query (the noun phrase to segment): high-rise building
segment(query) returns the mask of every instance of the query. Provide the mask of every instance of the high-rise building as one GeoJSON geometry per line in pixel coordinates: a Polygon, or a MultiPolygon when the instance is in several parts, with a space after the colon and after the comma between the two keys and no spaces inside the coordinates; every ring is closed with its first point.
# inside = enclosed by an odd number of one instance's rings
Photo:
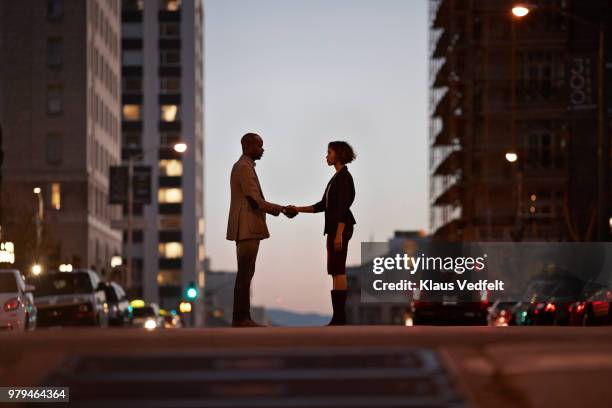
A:
{"type": "Polygon", "coordinates": [[[608,180],[610,169],[608,124],[611,117],[605,106],[608,102],[610,46],[605,48],[602,60],[598,57],[599,27],[605,27],[603,37],[608,40],[612,8],[607,1],[536,0],[524,2],[532,11],[521,18],[513,15],[512,8],[517,2],[510,0],[430,0],[430,114],[430,197],[431,213],[430,226],[434,237],[452,241],[504,240],[551,241],[583,241],[606,240],[609,235],[608,221],[610,214],[606,204],[611,198],[608,180]],[[599,88],[607,94],[602,105],[598,104],[599,88]],[[599,106],[602,110],[602,129],[598,130],[599,106]],[[598,66],[602,66],[603,81],[598,80],[598,66]],[[600,158],[597,153],[599,147],[604,153],[600,158]]]}
{"type": "Polygon", "coordinates": [[[61,262],[79,267],[94,268],[104,276],[110,271],[110,258],[121,253],[121,233],[110,226],[111,219],[118,215],[108,204],[108,166],[119,163],[121,142],[120,125],[120,0],[25,0],[17,2],[0,2],[0,122],[3,130],[3,148],[4,152],[2,209],[5,239],[18,241],[16,252],[19,266],[26,272],[34,257],[42,256],[43,268],[57,268],[61,262]],[[43,242],[33,243],[35,234],[29,234],[38,214],[40,218],[43,242]]]}
{"type": "MultiPolygon", "coordinates": [[[[203,9],[201,0],[122,0],[122,158],[124,162],[131,156],[137,163],[151,168],[153,194],[151,204],[134,206],[133,261],[132,279],[136,290],[146,301],[155,302],[168,309],[177,309],[184,289],[193,282],[203,291],[204,281],[203,138],[203,9]],[[185,142],[189,148],[180,155],[171,148],[178,142],[185,142]]],[[[197,324],[201,323],[203,306],[200,298],[197,303],[197,324]]]]}

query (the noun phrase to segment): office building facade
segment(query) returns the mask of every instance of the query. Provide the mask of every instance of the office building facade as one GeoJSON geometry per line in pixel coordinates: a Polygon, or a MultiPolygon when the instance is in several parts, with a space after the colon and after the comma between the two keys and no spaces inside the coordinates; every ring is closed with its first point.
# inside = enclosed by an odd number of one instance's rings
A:
{"type": "Polygon", "coordinates": [[[2,193],[3,239],[16,242],[17,266],[27,273],[34,258],[38,257],[44,269],[56,269],[62,263],[84,268],[93,268],[103,276],[109,275],[111,257],[121,253],[121,232],[111,228],[111,220],[117,216],[117,211],[108,205],[108,167],[120,162],[121,135],[120,130],[120,0],[26,0],[17,2],[0,2],[0,123],[2,127],[4,156],[2,193]],[[34,245],[33,224],[40,212],[43,241],[34,245]],[[37,208],[40,196],[42,208],[37,208]]]}
{"type": "MultiPolygon", "coordinates": [[[[132,278],[135,292],[147,301],[159,303],[163,308],[177,309],[184,290],[192,282],[200,287],[200,294],[204,286],[204,245],[203,170],[204,143],[203,116],[203,8],[201,0],[152,0],[144,1],[122,0],[122,159],[124,163],[132,156],[137,164],[151,167],[152,187],[151,204],[134,204],[133,263],[132,278]],[[183,141],[188,147],[186,152],[181,154],[174,151],[172,145],[183,141]]],[[[203,307],[198,298],[197,313],[200,325],[203,307]]],[[[124,205],[124,220],[128,211],[124,205]]],[[[124,244],[128,235],[124,230],[124,244]]]]}

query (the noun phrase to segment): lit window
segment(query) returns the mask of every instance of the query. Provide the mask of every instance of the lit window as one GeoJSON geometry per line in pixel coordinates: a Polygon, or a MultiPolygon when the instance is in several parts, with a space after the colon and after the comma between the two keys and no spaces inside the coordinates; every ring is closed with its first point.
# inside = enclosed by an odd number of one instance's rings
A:
{"type": "Polygon", "coordinates": [[[163,10],[170,11],[178,11],[182,2],[179,0],[163,0],[160,2],[160,6],[163,10]]]}
{"type": "Polygon", "coordinates": [[[178,106],[176,105],[162,105],[161,108],[161,117],[162,121],[169,122],[173,122],[177,120],[178,116],[178,106]]]}
{"type": "Polygon", "coordinates": [[[159,243],[158,250],[159,248],[159,255],[161,258],[174,259],[181,258],[183,255],[183,247],[182,243],[178,242],[170,242],[166,243],[159,243]]]}
{"type": "Polygon", "coordinates": [[[62,87],[58,85],[49,85],[47,88],[47,109],[48,113],[54,114],[58,114],[62,112],[63,108],[62,99],[62,87]]]}
{"type": "Polygon", "coordinates": [[[183,194],[181,188],[160,188],[158,194],[158,199],[159,203],[181,203],[183,200],[183,194]]]}
{"type": "Polygon", "coordinates": [[[127,105],[123,105],[123,120],[128,121],[135,121],[140,120],[141,116],[140,107],[140,105],[132,104],[125,104],[127,105]]]}
{"type": "Polygon", "coordinates": [[[61,188],[59,183],[52,183],[51,188],[51,204],[52,208],[56,210],[60,210],[61,208],[61,188]]]}
{"type": "Polygon", "coordinates": [[[160,170],[161,175],[166,176],[175,177],[182,176],[183,172],[183,168],[181,160],[160,160],[159,164],[160,170]]]}

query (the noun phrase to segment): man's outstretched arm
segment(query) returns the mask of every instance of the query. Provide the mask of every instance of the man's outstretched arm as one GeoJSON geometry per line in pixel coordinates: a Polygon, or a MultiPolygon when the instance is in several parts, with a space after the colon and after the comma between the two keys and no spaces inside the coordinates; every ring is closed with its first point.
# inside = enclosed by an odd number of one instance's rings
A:
{"type": "Polygon", "coordinates": [[[275,216],[279,215],[283,207],[277,204],[267,202],[262,196],[259,189],[254,171],[244,166],[239,173],[239,182],[242,190],[252,208],[262,211],[275,216]]]}

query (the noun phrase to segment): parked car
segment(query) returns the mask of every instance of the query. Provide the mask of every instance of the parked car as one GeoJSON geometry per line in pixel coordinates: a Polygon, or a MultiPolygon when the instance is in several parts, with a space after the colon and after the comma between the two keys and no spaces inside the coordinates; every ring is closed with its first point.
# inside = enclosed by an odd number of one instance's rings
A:
{"type": "Polygon", "coordinates": [[[568,325],[573,326],[584,326],[584,317],[586,313],[586,307],[589,299],[597,292],[603,289],[605,289],[605,285],[596,281],[588,281],[585,286],[579,298],[568,307],[569,318],[568,319],[568,325]]]}
{"type": "Polygon", "coordinates": [[[586,302],[585,310],[583,320],[583,326],[604,325],[608,325],[612,324],[612,309],[611,305],[612,301],[612,290],[609,288],[604,288],[594,293],[586,302]]]}
{"type": "Polygon", "coordinates": [[[550,295],[545,301],[537,303],[534,310],[533,325],[568,325],[570,316],[570,307],[575,301],[581,298],[585,284],[583,280],[568,276],[564,276],[559,278],[555,287],[550,295]]]}
{"type": "Polygon", "coordinates": [[[34,290],[34,286],[27,284],[22,274],[17,270],[0,270],[0,331],[6,330],[17,331],[31,330],[35,328],[37,317],[37,311],[32,294],[34,290]]]}
{"type": "Polygon", "coordinates": [[[151,330],[164,327],[164,322],[163,318],[160,313],[160,307],[155,303],[150,303],[144,305],[140,307],[136,307],[132,306],[131,311],[131,324],[135,327],[139,327],[151,330]]]}
{"type": "Polygon", "coordinates": [[[46,327],[53,326],[106,326],[108,322],[108,305],[106,304],[105,287],[98,275],[93,271],[85,269],[78,269],[71,272],[52,272],[38,276],[35,282],[36,289],[34,293],[36,305],[38,309],[38,325],[46,327]]]}
{"type": "Polygon", "coordinates": [[[518,302],[503,301],[498,299],[490,306],[488,312],[487,321],[489,326],[506,326],[515,325],[516,321],[514,317],[514,308],[518,302]]]}
{"type": "Polygon", "coordinates": [[[523,298],[525,301],[517,303],[512,310],[512,314],[515,324],[520,326],[533,325],[536,315],[535,311],[537,306],[546,302],[551,296],[558,284],[558,282],[552,279],[539,279],[530,282],[525,291],[523,298]]]}
{"type": "Polygon", "coordinates": [[[160,313],[163,319],[164,327],[165,328],[178,328],[182,327],[182,323],[179,315],[177,315],[175,311],[171,311],[169,312],[161,308],[160,313]]]}
{"type": "MultiPolygon", "coordinates": [[[[455,291],[427,291],[415,290],[413,293],[413,300],[410,305],[410,313],[412,317],[414,325],[487,325],[487,310],[489,306],[488,295],[488,291],[472,290],[474,291],[461,290],[455,285],[455,291]]],[[[452,282],[456,279],[456,273],[439,273],[440,280],[452,282]]]]}
{"type": "Polygon", "coordinates": [[[118,284],[114,282],[108,282],[104,284],[105,295],[109,313],[108,318],[109,325],[116,326],[123,326],[130,323],[130,313],[129,308],[130,304],[126,294],[122,287],[118,284]]]}

